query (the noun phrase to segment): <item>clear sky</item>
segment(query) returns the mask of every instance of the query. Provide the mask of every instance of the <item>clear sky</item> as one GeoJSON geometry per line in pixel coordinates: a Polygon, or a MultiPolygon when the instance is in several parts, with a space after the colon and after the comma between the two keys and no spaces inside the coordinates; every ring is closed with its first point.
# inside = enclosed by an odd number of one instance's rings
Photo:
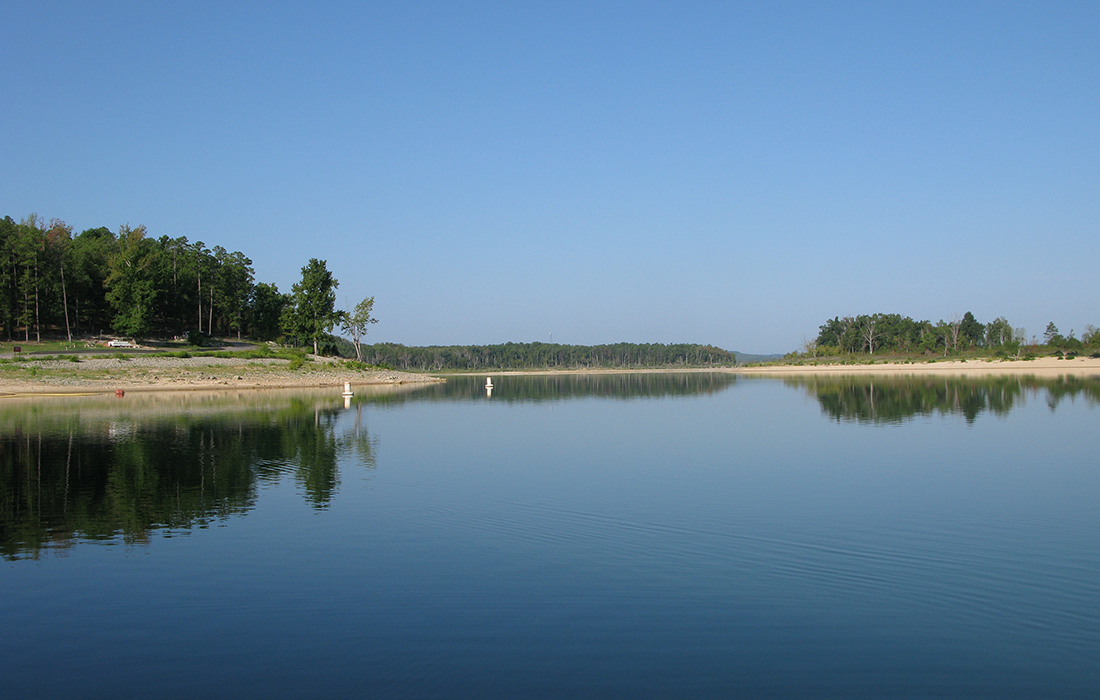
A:
{"type": "Polygon", "coordinates": [[[309,257],[323,258],[340,282],[339,305],[373,295],[378,319],[367,339],[415,345],[550,341],[581,344],[612,342],[700,342],[744,352],[789,352],[829,317],[884,312],[937,321],[971,310],[983,323],[1001,315],[1038,336],[1052,319],[1064,334],[1100,322],[1100,2],[408,2],[8,2],[0,4],[4,40],[0,61],[0,216],[61,218],[76,229],[145,224],[151,236],[183,236],[247,254],[258,278],[288,292],[309,257]]]}

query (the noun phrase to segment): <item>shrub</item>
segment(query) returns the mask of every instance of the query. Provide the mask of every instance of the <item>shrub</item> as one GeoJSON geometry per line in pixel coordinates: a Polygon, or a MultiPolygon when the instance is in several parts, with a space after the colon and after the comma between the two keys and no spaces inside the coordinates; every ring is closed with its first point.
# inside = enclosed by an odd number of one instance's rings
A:
{"type": "Polygon", "coordinates": [[[213,344],[211,336],[205,333],[198,331],[192,330],[187,332],[187,344],[197,347],[203,347],[213,344]]]}

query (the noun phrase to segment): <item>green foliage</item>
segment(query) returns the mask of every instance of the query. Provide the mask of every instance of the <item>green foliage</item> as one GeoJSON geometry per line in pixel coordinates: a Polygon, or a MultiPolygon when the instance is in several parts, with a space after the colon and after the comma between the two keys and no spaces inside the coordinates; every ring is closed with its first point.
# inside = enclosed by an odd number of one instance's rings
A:
{"type": "Polygon", "coordinates": [[[379,322],[371,316],[374,302],[374,297],[368,297],[359,302],[354,308],[343,315],[341,323],[343,330],[351,336],[357,360],[362,361],[361,338],[366,335],[368,325],[379,322]]]}
{"type": "Polygon", "coordinates": [[[189,330],[186,335],[187,339],[187,344],[196,347],[202,347],[210,345],[212,343],[212,339],[203,332],[195,330],[189,330]]]}
{"type": "Polygon", "coordinates": [[[252,296],[250,329],[252,337],[263,341],[276,339],[281,333],[280,320],[284,309],[290,302],[289,296],[280,293],[275,284],[260,283],[255,286],[252,296]]]}
{"type": "Polygon", "coordinates": [[[111,323],[117,332],[134,337],[146,337],[152,328],[153,308],[158,292],[154,271],[156,260],[153,243],[145,237],[145,229],[142,225],[132,229],[124,225],[119,232],[119,250],[109,262],[109,271],[106,283],[108,288],[107,299],[115,313],[111,323]]]}
{"type": "Polygon", "coordinates": [[[327,269],[327,263],[313,258],[302,269],[302,280],[293,285],[290,302],[282,311],[282,329],[286,337],[312,344],[314,354],[319,353],[319,344],[341,319],[343,314],[335,309],[337,281],[327,269]]]}
{"type": "Polygon", "coordinates": [[[1061,337],[1060,333],[1056,325],[1051,320],[1048,324],[1044,332],[1044,338],[1048,345],[1053,344],[1061,337]]]}
{"type": "Polygon", "coordinates": [[[913,353],[955,355],[964,350],[1001,348],[1015,341],[1013,328],[1003,316],[986,325],[979,322],[970,311],[961,316],[933,323],[927,320],[918,321],[895,314],[876,314],[851,317],[835,317],[819,327],[819,333],[816,339],[816,356],[833,356],[849,354],[872,354],[879,353],[908,354],[913,353]]]}

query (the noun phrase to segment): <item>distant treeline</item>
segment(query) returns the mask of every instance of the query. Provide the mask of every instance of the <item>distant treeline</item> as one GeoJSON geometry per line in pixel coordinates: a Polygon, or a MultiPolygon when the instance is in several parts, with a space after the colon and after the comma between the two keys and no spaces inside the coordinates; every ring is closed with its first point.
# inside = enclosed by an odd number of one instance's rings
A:
{"type": "Polygon", "coordinates": [[[388,365],[401,370],[426,371],[549,368],[573,369],[729,366],[736,364],[735,353],[708,345],[688,344],[640,344],[624,343],[590,346],[541,343],[510,343],[481,346],[444,346],[412,347],[389,343],[362,346],[364,362],[374,365],[388,365]]]}

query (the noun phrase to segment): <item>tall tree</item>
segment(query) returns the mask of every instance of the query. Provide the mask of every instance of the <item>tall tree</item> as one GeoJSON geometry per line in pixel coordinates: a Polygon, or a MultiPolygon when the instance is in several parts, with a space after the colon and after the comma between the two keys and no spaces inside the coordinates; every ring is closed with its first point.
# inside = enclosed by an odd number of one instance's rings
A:
{"type": "Polygon", "coordinates": [[[341,324],[343,329],[351,335],[352,341],[356,354],[356,360],[362,362],[362,355],[361,342],[367,331],[369,325],[378,322],[371,315],[374,301],[374,297],[368,297],[359,302],[353,309],[345,313],[341,324]]]}
{"type": "Polygon", "coordinates": [[[46,248],[58,270],[61,290],[63,313],[67,340],[72,343],[72,337],[69,313],[65,271],[71,240],[72,227],[57,219],[53,219],[46,234],[46,248]]]}
{"type": "Polygon", "coordinates": [[[876,330],[877,319],[874,315],[869,317],[860,317],[859,324],[861,337],[863,344],[867,349],[869,354],[874,354],[876,340],[879,338],[880,331],[876,330]]]}
{"type": "Polygon", "coordinates": [[[19,321],[24,329],[24,340],[29,343],[31,323],[35,325],[36,339],[40,341],[40,265],[43,259],[45,247],[45,231],[40,218],[32,213],[22,221],[17,230],[17,236],[15,242],[15,260],[18,268],[17,277],[17,288],[22,301],[19,321]]]}
{"type": "Polygon", "coordinates": [[[216,297],[221,309],[224,327],[229,331],[236,331],[239,341],[245,320],[245,315],[252,292],[254,281],[254,273],[251,260],[239,252],[228,253],[224,248],[217,245],[214,249],[218,268],[216,297]]]}
{"type": "Polygon", "coordinates": [[[998,348],[1003,346],[1008,343],[1012,342],[1013,328],[1005,317],[1001,316],[986,324],[985,329],[985,346],[992,348],[998,348]]]}
{"type": "Polygon", "coordinates": [[[107,298],[114,311],[113,325],[116,332],[136,337],[145,336],[152,328],[152,313],[157,294],[157,287],[154,275],[156,251],[151,240],[145,237],[145,227],[141,226],[131,229],[127,224],[119,228],[118,249],[108,264],[110,269],[106,282],[108,291],[107,298]]]}
{"type": "Polygon", "coordinates": [[[326,336],[341,319],[342,313],[335,309],[337,281],[327,269],[327,263],[313,258],[302,269],[302,280],[292,286],[291,305],[284,310],[283,325],[286,334],[312,343],[314,355],[318,353],[320,341],[326,336]]]}
{"type": "Polygon", "coordinates": [[[978,322],[971,312],[967,311],[964,315],[960,325],[960,334],[965,343],[971,347],[976,347],[981,346],[984,340],[985,332],[985,327],[982,323],[978,322]]]}
{"type": "Polygon", "coordinates": [[[109,273],[109,262],[117,250],[117,241],[113,233],[104,227],[88,229],[73,238],[71,248],[71,289],[73,298],[74,324],[78,330],[84,328],[88,330],[95,329],[100,331],[110,323],[110,308],[106,298],[106,279],[109,273]]]}
{"type": "Polygon", "coordinates": [[[267,283],[257,283],[253,289],[250,307],[250,334],[258,340],[274,340],[280,334],[280,322],[284,308],[290,304],[290,296],[280,293],[276,285],[267,283]]]}
{"type": "Polygon", "coordinates": [[[18,296],[16,253],[16,242],[19,235],[18,224],[9,216],[5,216],[0,222],[0,256],[2,260],[0,264],[0,298],[2,302],[0,312],[8,340],[14,339],[15,328],[17,324],[18,310],[18,296]]]}
{"type": "Polygon", "coordinates": [[[1056,340],[1061,338],[1060,331],[1052,320],[1048,324],[1043,334],[1047,344],[1053,344],[1056,340]]]}

